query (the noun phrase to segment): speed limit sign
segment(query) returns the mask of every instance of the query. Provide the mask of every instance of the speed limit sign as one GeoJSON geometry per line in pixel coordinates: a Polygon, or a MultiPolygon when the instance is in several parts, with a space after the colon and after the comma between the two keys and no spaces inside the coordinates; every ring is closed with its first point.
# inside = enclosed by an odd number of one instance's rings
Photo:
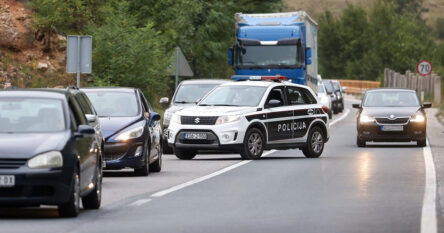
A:
{"type": "Polygon", "coordinates": [[[422,76],[426,76],[431,74],[433,69],[431,62],[424,60],[422,61],[420,61],[417,66],[417,72],[422,76]]]}

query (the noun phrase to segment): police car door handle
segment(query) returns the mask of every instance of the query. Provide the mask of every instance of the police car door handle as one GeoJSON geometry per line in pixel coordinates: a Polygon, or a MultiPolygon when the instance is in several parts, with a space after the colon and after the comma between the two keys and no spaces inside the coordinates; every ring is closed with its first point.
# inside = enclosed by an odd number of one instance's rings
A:
{"type": "Polygon", "coordinates": [[[309,115],[313,115],[314,113],[314,109],[308,109],[307,112],[309,115]]]}

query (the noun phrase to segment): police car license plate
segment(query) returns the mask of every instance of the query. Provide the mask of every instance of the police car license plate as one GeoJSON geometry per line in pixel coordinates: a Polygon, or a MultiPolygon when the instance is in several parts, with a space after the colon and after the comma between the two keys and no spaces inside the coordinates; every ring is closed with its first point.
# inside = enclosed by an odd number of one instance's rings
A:
{"type": "Polygon", "coordinates": [[[201,140],[206,140],[207,138],[207,134],[205,133],[185,133],[184,135],[184,139],[201,140]]]}
{"type": "Polygon", "coordinates": [[[13,187],[15,184],[15,176],[11,175],[0,175],[0,187],[13,187]]]}
{"type": "Polygon", "coordinates": [[[384,131],[403,131],[403,126],[401,125],[402,126],[394,125],[383,125],[382,127],[381,125],[381,130],[384,131]]]}

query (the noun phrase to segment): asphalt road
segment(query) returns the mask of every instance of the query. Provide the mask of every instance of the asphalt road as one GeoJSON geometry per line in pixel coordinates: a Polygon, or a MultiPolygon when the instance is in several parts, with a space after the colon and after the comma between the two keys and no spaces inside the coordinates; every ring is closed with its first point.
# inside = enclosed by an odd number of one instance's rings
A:
{"type": "Polygon", "coordinates": [[[53,207],[20,209],[0,209],[0,232],[191,232],[195,233],[220,232],[327,232],[331,233],[362,232],[420,232],[421,224],[421,213],[425,184],[424,179],[425,173],[423,149],[410,144],[395,145],[389,144],[374,144],[365,148],[359,148],[355,146],[356,135],[354,109],[349,114],[331,128],[331,139],[326,146],[323,156],[318,159],[306,159],[299,150],[275,151],[259,161],[243,162],[238,155],[209,155],[197,156],[193,161],[180,161],[170,154],[165,156],[163,172],[157,174],[153,173],[148,177],[132,177],[131,173],[126,171],[106,173],[104,184],[104,206],[98,211],[83,211],[77,219],[58,219],[56,211],[53,207]],[[228,167],[227,172],[219,174],[215,172],[228,167]],[[167,189],[167,192],[158,192],[167,189]],[[181,186],[175,186],[189,182],[181,186]]]}

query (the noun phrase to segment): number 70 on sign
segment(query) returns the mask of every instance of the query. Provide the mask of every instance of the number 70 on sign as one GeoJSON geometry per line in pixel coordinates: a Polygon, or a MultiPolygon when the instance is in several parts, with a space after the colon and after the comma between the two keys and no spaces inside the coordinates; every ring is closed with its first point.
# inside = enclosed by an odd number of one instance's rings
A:
{"type": "Polygon", "coordinates": [[[424,60],[422,61],[420,61],[417,66],[417,72],[422,76],[426,76],[431,74],[433,70],[433,66],[432,66],[431,62],[424,60]]]}

